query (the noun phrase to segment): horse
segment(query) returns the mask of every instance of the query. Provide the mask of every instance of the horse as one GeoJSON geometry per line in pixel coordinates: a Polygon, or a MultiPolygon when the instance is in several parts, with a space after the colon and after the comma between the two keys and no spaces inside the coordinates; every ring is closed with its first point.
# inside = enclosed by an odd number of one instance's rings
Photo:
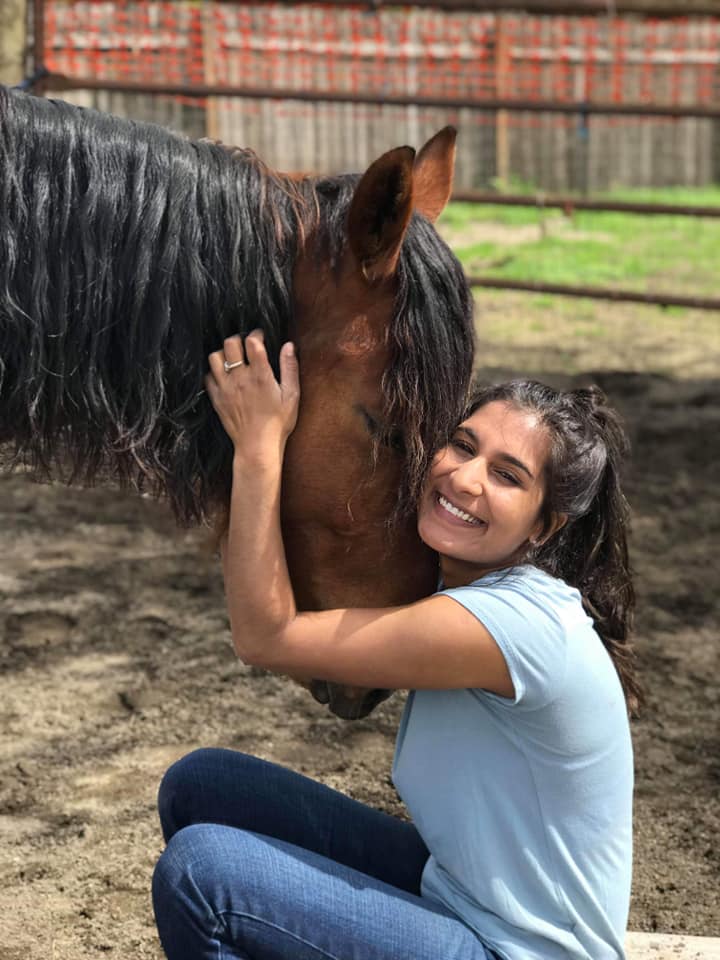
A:
{"type": "MultiPolygon", "coordinates": [[[[404,604],[433,592],[437,582],[437,558],[420,542],[415,529],[414,506],[431,455],[447,438],[463,410],[473,364],[472,298],[461,266],[432,226],[451,194],[456,131],[445,127],[417,152],[406,145],[386,152],[362,174],[299,178],[270,170],[252,151],[185,137],[154,126],[0,88],[0,451],[7,470],[22,465],[33,478],[76,484],[117,483],[167,500],[179,524],[216,523],[230,499],[232,448],[202,388],[208,355],[228,336],[261,327],[274,368],[282,341],[293,339],[300,359],[302,400],[299,421],[286,450],[281,511],[287,559],[299,610],[404,604]]],[[[308,684],[313,696],[341,718],[364,717],[391,692],[345,688],[316,680],[308,684]]]]}

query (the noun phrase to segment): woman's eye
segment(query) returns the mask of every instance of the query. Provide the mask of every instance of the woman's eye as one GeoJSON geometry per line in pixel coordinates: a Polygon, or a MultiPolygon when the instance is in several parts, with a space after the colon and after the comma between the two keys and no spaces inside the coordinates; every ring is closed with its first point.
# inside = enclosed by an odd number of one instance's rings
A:
{"type": "Polygon", "coordinates": [[[451,445],[455,448],[472,455],[474,451],[470,444],[466,441],[459,438],[453,438],[451,445]]]}
{"type": "Polygon", "coordinates": [[[500,477],[505,481],[514,485],[519,485],[519,481],[517,477],[513,474],[503,470],[498,470],[497,472],[500,477]]]}

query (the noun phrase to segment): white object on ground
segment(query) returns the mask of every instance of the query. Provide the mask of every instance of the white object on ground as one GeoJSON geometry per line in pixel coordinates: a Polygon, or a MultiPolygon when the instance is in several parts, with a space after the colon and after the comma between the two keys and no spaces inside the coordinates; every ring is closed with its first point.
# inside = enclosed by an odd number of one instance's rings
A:
{"type": "Polygon", "coordinates": [[[720,937],[704,937],[650,933],[628,932],[625,943],[627,960],[720,960],[720,937]]]}

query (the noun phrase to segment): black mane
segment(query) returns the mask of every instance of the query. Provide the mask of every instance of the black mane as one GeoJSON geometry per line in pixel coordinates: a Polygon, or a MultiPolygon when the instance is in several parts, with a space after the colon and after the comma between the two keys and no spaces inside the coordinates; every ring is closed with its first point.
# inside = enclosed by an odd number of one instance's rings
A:
{"type": "MultiPolygon", "coordinates": [[[[192,142],[158,127],[0,89],[0,441],[7,453],[5,464],[27,464],[35,476],[60,476],[72,482],[92,483],[101,477],[146,488],[168,497],[179,521],[202,519],[209,507],[227,499],[232,451],[202,389],[207,356],[227,336],[262,326],[273,359],[287,334],[292,315],[292,268],[307,233],[317,230],[330,255],[338,257],[355,177],[293,183],[270,173],[251,151],[226,149],[208,142],[192,142]]],[[[397,314],[390,331],[392,358],[384,383],[388,421],[402,427],[409,456],[407,492],[415,488],[429,452],[462,410],[472,359],[471,301],[458,263],[424,220],[414,217],[403,249],[397,314]]]]}

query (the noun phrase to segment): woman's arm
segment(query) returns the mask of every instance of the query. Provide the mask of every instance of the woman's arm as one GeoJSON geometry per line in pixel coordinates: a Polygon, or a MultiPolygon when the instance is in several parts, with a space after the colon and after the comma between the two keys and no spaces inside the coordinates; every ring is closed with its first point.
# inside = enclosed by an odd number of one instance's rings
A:
{"type": "Polygon", "coordinates": [[[235,447],[229,529],[223,551],[223,570],[234,647],[243,661],[280,672],[358,686],[392,688],[453,688],[480,687],[511,697],[513,688],[505,661],[492,636],[472,614],[448,597],[436,596],[402,607],[374,609],[351,609],[298,613],[287,569],[280,525],[280,494],[282,463],[286,441],[296,422],[299,393],[297,360],[287,344],[280,355],[281,380],[278,385],[267,359],[261,333],[257,330],[244,341],[248,363],[225,373],[223,361],[236,362],[243,359],[243,346],[238,336],[225,341],[224,350],[211,355],[207,387],[211,399],[235,447]]]}
{"type": "Polygon", "coordinates": [[[223,350],[209,355],[210,373],[206,379],[208,394],[234,446],[232,485],[228,532],[221,546],[227,603],[233,632],[259,642],[268,633],[283,626],[294,618],[296,609],[286,564],[280,526],[280,494],[282,466],[286,442],[296,423],[299,401],[299,379],[297,361],[291,344],[284,344],[280,356],[280,384],[276,380],[267,358],[262,332],[257,330],[245,339],[245,350],[239,336],[226,339],[223,350]],[[228,372],[223,368],[226,361],[238,365],[228,372]]]}

